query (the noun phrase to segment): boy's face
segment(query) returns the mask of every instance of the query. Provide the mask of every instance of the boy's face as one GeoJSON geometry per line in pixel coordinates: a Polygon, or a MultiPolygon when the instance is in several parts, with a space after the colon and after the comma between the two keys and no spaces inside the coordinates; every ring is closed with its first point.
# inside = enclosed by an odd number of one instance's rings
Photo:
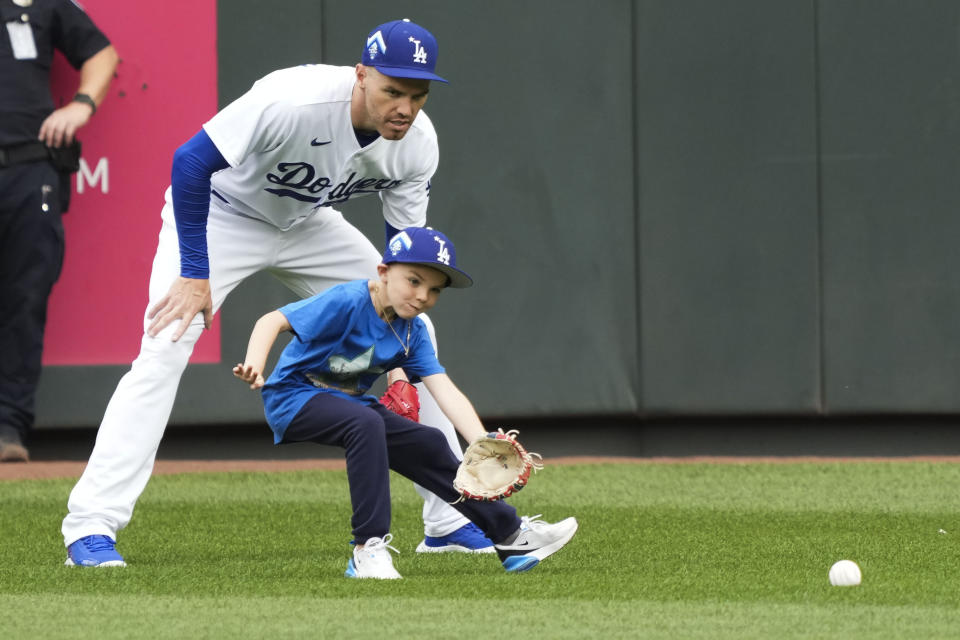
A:
{"type": "Polygon", "coordinates": [[[381,281],[385,286],[388,306],[392,306],[396,314],[402,318],[409,319],[429,310],[436,304],[439,294],[447,283],[447,275],[433,268],[417,264],[393,263],[380,270],[381,281]]]}

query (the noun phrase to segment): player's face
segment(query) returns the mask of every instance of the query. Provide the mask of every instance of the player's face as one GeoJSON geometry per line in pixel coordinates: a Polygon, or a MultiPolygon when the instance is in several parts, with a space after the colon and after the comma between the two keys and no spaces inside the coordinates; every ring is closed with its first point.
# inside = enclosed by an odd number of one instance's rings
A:
{"type": "Polygon", "coordinates": [[[376,131],[384,138],[390,140],[401,140],[426,102],[430,84],[429,80],[390,77],[382,74],[372,67],[357,65],[357,85],[361,94],[362,103],[354,108],[354,126],[363,130],[376,131]]]}
{"type": "Polygon", "coordinates": [[[438,270],[420,265],[400,263],[392,263],[381,276],[381,280],[386,286],[387,306],[392,306],[398,316],[405,319],[412,318],[431,309],[436,303],[441,292],[447,282],[447,276],[438,270]]]}

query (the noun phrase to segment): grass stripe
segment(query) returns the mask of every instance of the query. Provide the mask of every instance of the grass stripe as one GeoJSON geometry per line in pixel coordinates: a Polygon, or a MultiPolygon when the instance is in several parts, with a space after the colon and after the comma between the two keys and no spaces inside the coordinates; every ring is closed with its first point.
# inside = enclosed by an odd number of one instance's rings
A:
{"type": "Polygon", "coordinates": [[[90,596],[54,594],[0,597],[4,611],[18,613],[5,616],[5,637],[86,640],[121,638],[236,638],[259,637],[309,638],[379,638],[388,633],[391,638],[504,637],[533,634],[542,638],[756,638],[872,638],[903,637],[907,632],[920,638],[956,638],[960,612],[944,607],[863,606],[850,603],[815,605],[765,603],[629,601],[605,602],[547,599],[525,600],[517,606],[510,596],[488,600],[379,598],[370,592],[353,598],[228,598],[156,596],[118,596],[107,599],[90,596]],[[51,619],[64,621],[49,629],[51,619]]]}
{"type": "Polygon", "coordinates": [[[576,514],[582,526],[572,544],[528,574],[508,576],[490,556],[414,554],[422,533],[419,498],[407,481],[393,477],[393,527],[401,582],[351,581],[342,577],[349,553],[349,505],[345,472],[223,473],[156,477],[152,480],[119,544],[129,568],[96,570],[64,567],[59,528],[72,480],[0,482],[0,607],[7,613],[0,624],[1,637],[375,637],[497,636],[532,633],[548,638],[597,637],[805,638],[814,637],[955,637],[960,625],[960,524],[954,488],[960,485],[960,465],[923,462],[877,463],[586,465],[548,468],[510,501],[524,514],[542,513],[549,521],[576,514]],[[855,559],[863,569],[864,584],[854,588],[832,588],[826,579],[830,564],[841,558],[855,559]],[[79,617],[90,622],[80,627],[63,622],[79,617]]]}

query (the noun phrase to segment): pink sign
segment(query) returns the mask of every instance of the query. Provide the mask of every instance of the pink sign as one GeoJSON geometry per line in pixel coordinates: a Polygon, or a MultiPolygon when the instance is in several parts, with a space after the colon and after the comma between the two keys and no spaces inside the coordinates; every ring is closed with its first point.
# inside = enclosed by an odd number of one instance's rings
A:
{"type": "MultiPolygon", "coordinates": [[[[66,250],[64,269],[50,299],[43,365],[129,364],[137,354],[142,336],[150,270],[161,224],[160,216],[164,192],[169,183],[173,152],[217,111],[216,0],[170,0],[163,2],[131,2],[127,0],[84,0],[84,8],[111,41],[122,59],[108,96],[92,120],[78,135],[83,144],[81,171],[72,177],[72,204],[64,219],[66,250]]],[[[58,53],[53,75],[54,97],[57,105],[70,99],[79,84],[78,75],[58,53]]],[[[218,362],[220,358],[219,323],[203,334],[190,362],[218,362]]]]}

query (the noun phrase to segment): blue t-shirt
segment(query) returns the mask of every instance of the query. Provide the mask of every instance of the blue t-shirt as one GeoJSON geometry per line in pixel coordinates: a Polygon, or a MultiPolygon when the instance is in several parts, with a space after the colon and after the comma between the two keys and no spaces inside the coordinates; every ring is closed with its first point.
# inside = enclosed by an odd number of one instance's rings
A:
{"type": "Polygon", "coordinates": [[[262,390],[266,418],[275,434],[275,443],[280,442],[287,427],[306,402],[317,393],[329,393],[357,402],[370,405],[378,403],[379,399],[366,393],[379,376],[392,369],[402,366],[408,375],[422,377],[446,372],[438,361],[425,324],[419,317],[410,320],[409,356],[405,356],[401,340],[406,341],[408,321],[396,317],[391,324],[398,335],[378,316],[370,296],[367,280],[359,280],[335,286],[316,296],[295,302],[279,309],[291,325],[294,337],[283,351],[275,368],[262,390]]]}

